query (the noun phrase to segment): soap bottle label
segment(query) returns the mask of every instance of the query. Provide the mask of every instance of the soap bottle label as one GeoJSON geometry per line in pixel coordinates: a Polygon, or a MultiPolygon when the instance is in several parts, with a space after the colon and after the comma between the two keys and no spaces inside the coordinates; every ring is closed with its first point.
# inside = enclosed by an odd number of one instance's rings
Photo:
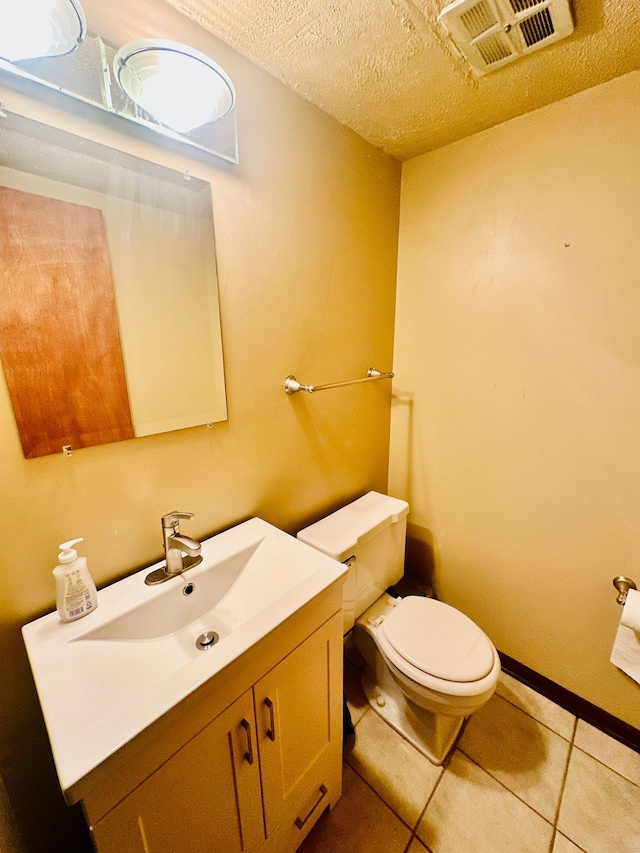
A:
{"type": "Polygon", "coordinates": [[[68,573],[65,579],[65,609],[69,618],[75,617],[87,612],[92,608],[92,604],[90,591],[80,577],[80,572],[77,570],[68,573]]]}

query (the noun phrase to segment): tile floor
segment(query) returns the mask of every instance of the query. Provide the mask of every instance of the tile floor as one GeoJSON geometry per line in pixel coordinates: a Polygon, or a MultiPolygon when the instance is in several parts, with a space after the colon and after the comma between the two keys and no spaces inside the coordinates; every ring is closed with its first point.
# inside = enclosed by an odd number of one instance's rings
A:
{"type": "Polygon", "coordinates": [[[474,853],[640,853],[640,756],[503,673],[496,694],[469,722],[446,768],[436,768],[370,710],[360,687],[358,670],[348,660],[345,664],[345,691],[356,731],[345,750],[343,796],[332,812],[322,816],[300,849],[304,853],[474,853]]]}

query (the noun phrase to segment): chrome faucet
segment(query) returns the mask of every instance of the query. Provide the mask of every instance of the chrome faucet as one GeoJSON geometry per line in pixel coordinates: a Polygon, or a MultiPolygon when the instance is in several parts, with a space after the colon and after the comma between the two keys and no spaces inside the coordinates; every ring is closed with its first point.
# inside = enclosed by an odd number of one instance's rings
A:
{"type": "Polygon", "coordinates": [[[195,514],[175,511],[162,517],[162,525],[163,539],[166,561],[166,574],[171,575],[179,574],[187,569],[199,564],[202,560],[200,543],[190,537],[180,534],[179,520],[191,518],[195,514]],[[189,556],[183,557],[183,550],[189,556]]]}
{"type": "Polygon", "coordinates": [[[197,541],[180,533],[179,524],[180,519],[192,518],[194,514],[183,512],[175,511],[162,517],[163,544],[165,553],[165,566],[149,574],[145,579],[145,583],[149,585],[161,583],[197,565],[202,561],[201,544],[197,541]],[[186,556],[182,553],[186,551],[186,556]]]}

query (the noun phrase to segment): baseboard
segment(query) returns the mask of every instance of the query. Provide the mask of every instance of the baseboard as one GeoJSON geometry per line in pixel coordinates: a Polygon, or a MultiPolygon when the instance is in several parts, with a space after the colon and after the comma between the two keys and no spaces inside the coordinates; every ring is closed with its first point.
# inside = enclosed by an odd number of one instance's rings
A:
{"type": "Polygon", "coordinates": [[[640,730],[634,727],[566,689],[500,651],[499,653],[503,671],[522,683],[532,688],[579,718],[609,735],[637,752],[640,752],[640,730]]]}

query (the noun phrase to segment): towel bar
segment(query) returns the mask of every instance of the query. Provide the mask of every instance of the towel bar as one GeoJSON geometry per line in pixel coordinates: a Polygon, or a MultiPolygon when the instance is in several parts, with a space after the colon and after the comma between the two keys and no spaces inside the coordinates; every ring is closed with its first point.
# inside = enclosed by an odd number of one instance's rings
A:
{"type": "Polygon", "coordinates": [[[303,385],[292,375],[287,376],[284,382],[284,389],[287,394],[291,395],[296,393],[301,390],[310,393],[314,393],[318,391],[350,385],[356,384],[373,380],[384,379],[391,379],[395,376],[393,372],[380,372],[376,368],[370,367],[367,372],[367,376],[363,378],[319,385],[303,385]]]}

